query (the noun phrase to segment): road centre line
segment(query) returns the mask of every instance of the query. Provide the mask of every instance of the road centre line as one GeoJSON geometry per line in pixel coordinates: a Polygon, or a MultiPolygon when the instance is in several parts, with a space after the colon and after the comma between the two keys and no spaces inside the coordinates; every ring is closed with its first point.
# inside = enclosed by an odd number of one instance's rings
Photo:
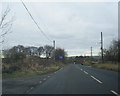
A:
{"type": "Polygon", "coordinates": [[[46,78],[42,79],[45,80],[46,80],[46,78]]]}
{"type": "Polygon", "coordinates": [[[59,71],[63,69],[61,68],[60,68],[59,71]]]}
{"type": "Polygon", "coordinates": [[[30,89],[25,92],[27,93],[35,87],[31,87],[30,89]]]}
{"type": "Polygon", "coordinates": [[[25,92],[27,93],[32,89],[30,89],[25,92]]]}
{"type": "Polygon", "coordinates": [[[85,74],[89,74],[85,71],[84,72],[85,74]]]}
{"type": "Polygon", "coordinates": [[[42,83],[42,81],[39,81],[39,83],[42,83]]]}
{"type": "Polygon", "coordinates": [[[34,88],[35,87],[31,87],[30,90],[34,88]]]}
{"type": "MultiPolygon", "coordinates": [[[[102,82],[93,76],[91,75],[92,78],[98,82],[102,84],[102,82]]],[[[86,74],[88,74],[88,72],[84,71],[82,70],[84,69],[79,69],[82,71],[86,74]]]]}
{"type": "Polygon", "coordinates": [[[91,76],[93,79],[102,84],[102,82],[94,77],[95,76],[91,76]]]}
{"type": "Polygon", "coordinates": [[[110,90],[112,93],[118,96],[120,96],[118,93],[112,90],[110,90]]]}

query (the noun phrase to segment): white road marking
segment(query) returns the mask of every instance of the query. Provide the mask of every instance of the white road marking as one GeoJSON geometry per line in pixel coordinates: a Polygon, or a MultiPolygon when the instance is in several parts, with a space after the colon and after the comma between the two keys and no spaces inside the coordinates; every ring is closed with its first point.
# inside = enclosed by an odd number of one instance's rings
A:
{"type": "Polygon", "coordinates": [[[56,73],[55,71],[54,73],[56,73]]]}
{"type": "Polygon", "coordinates": [[[101,81],[97,79],[93,76],[91,76],[93,79],[100,83],[103,83],[101,81]]]}
{"type": "Polygon", "coordinates": [[[85,74],[89,74],[85,71],[84,72],[85,74]]]}
{"type": "Polygon", "coordinates": [[[39,83],[42,83],[42,81],[39,81],[39,83]]]}
{"type": "Polygon", "coordinates": [[[62,70],[64,68],[60,68],[58,71],[62,70]]]}
{"type": "Polygon", "coordinates": [[[25,92],[27,93],[35,87],[31,87],[30,89],[25,92]]]}
{"type": "Polygon", "coordinates": [[[34,88],[32,87],[31,87],[30,90],[34,88]]]}
{"type": "Polygon", "coordinates": [[[112,90],[110,90],[112,93],[118,96],[120,96],[118,93],[112,90]]]}
{"type": "Polygon", "coordinates": [[[31,90],[27,90],[26,93],[27,93],[31,90]]]}
{"type": "Polygon", "coordinates": [[[50,77],[49,75],[48,78],[50,77]]]}
{"type": "Polygon", "coordinates": [[[83,70],[82,68],[81,71],[83,70]]]}
{"type": "Polygon", "coordinates": [[[45,80],[46,80],[46,78],[42,79],[45,80]]]}

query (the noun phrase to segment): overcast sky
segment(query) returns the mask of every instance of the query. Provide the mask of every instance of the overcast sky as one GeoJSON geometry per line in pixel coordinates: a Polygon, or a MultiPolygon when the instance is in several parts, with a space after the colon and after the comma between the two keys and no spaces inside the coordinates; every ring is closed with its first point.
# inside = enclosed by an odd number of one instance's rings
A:
{"type": "Polygon", "coordinates": [[[103,31],[104,48],[107,48],[110,44],[113,39],[117,39],[118,37],[118,3],[116,2],[48,2],[44,3],[40,2],[25,2],[26,5],[28,9],[31,13],[43,31],[51,41],[48,40],[38,29],[32,20],[24,7],[21,2],[13,3],[12,2],[8,3],[9,2],[1,4],[4,6],[3,10],[8,5],[11,10],[11,17],[14,16],[14,20],[12,29],[12,33],[6,35],[4,45],[3,43],[3,48],[6,48],[11,47],[15,45],[34,46],[36,46],[53,45],[52,41],[55,40],[56,42],[56,47],[64,48],[67,51],[68,55],[90,55],[90,47],[93,47],[93,54],[97,56],[99,51],[100,53],[100,35],[103,31]]]}

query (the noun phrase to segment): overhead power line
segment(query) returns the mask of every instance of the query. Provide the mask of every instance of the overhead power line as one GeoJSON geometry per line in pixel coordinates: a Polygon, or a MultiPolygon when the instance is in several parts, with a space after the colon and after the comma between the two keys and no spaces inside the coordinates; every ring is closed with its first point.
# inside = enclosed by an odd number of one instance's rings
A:
{"type": "Polygon", "coordinates": [[[22,3],[25,8],[33,21],[34,21],[35,24],[43,35],[51,42],[53,41],[48,38],[48,37],[43,31],[35,20],[30,12],[22,0],[21,1],[22,3]]]}

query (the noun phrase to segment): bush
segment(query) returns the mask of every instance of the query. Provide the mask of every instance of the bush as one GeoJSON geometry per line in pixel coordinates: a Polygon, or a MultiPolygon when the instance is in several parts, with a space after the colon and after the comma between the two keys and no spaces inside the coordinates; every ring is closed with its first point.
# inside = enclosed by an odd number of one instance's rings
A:
{"type": "Polygon", "coordinates": [[[12,73],[16,71],[20,70],[20,67],[16,65],[12,65],[8,67],[7,67],[1,71],[4,73],[12,73]]]}
{"type": "Polygon", "coordinates": [[[15,52],[17,53],[11,54],[10,59],[11,57],[12,62],[16,62],[20,60],[22,60],[27,57],[26,56],[24,53],[20,52],[15,52]]]}

